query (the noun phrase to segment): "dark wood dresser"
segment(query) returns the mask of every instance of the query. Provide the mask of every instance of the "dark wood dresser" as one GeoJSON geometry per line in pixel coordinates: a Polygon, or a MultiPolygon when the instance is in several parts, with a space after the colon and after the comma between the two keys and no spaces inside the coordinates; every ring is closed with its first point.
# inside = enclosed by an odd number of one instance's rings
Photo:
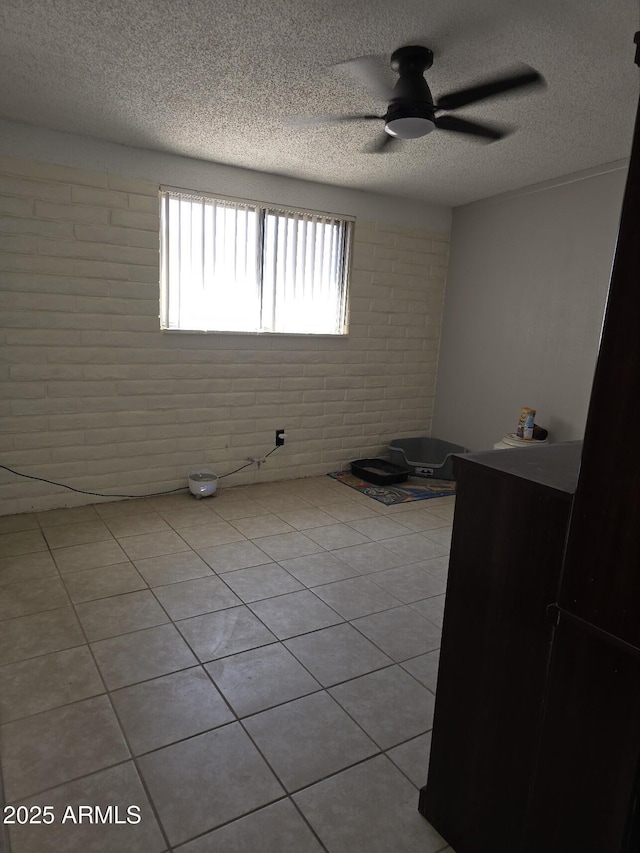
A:
{"type": "Polygon", "coordinates": [[[457,493],[428,783],[421,792],[420,812],[441,832],[457,853],[514,853],[521,848],[528,804],[538,753],[555,616],[548,606],[557,600],[570,514],[578,476],[581,442],[470,454],[456,458],[457,493]]]}

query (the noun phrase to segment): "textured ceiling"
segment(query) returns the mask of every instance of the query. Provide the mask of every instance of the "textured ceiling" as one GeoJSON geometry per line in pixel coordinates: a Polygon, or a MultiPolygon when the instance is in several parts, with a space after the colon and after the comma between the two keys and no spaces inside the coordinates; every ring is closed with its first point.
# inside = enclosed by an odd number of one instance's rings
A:
{"type": "Polygon", "coordinates": [[[130,145],[315,181],[431,201],[453,206],[628,157],[639,84],[632,37],[640,22],[637,0],[283,0],[3,0],[0,9],[0,117],[130,145]],[[435,63],[426,76],[434,96],[525,63],[541,71],[549,88],[510,95],[460,110],[455,115],[518,127],[510,137],[488,145],[442,131],[396,145],[393,152],[375,156],[363,150],[383,129],[372,122],[306,127],[287,127],[282,118],[295,115],[385,111],[385,105],[336,64],[357,56],[375,54],[393,82],[387,59],[394,48],[407,43],[423,43],[435,51],[435,63]]]}

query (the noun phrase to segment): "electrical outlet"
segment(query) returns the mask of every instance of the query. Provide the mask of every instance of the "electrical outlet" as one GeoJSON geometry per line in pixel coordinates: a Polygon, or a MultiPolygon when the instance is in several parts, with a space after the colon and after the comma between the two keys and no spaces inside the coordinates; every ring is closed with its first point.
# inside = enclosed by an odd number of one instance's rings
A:
{"type": "Polygon", "coordinates": [[[284,445],[286,436],[285,429],[280,429],[275,431],[275,446],[278,447],[284,445]]]}

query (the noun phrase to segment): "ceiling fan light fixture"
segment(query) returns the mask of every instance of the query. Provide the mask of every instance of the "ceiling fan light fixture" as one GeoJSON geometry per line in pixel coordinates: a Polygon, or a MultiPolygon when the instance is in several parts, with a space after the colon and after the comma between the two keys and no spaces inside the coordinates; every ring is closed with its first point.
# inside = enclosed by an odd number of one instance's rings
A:
{"type": "Polygon", "coordinates": [[[402,139],[412,139],[421,137],[431,132],[435,129],[435,124],[433,120],[429,118],[420,116],[403,116],[388,120],[385,125],[385,131],[391,136],[402,139]]]}

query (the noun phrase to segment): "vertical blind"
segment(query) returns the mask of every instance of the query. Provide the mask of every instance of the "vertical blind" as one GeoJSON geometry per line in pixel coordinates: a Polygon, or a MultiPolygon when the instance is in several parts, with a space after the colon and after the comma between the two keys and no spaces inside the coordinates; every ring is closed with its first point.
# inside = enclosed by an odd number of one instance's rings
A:
{"type": "Polygon", "coordinates": [[[258,209],[245,204],[163,192],[162,217],[163,327],[171,329],[247,331],[258,331],[260,327],[260,266],[259,262],[260,220],[258,209]]]}
{"type": "Polygon", "coordinates": [[[352,222],[342,218],[307,212],[278,209],[247,202],[217,199],[171,190],[162,190],[162,285],[161,320],[163,328],[173,329],[295,333],[344,334],[346,330],[346,301],[352,222]]]}

